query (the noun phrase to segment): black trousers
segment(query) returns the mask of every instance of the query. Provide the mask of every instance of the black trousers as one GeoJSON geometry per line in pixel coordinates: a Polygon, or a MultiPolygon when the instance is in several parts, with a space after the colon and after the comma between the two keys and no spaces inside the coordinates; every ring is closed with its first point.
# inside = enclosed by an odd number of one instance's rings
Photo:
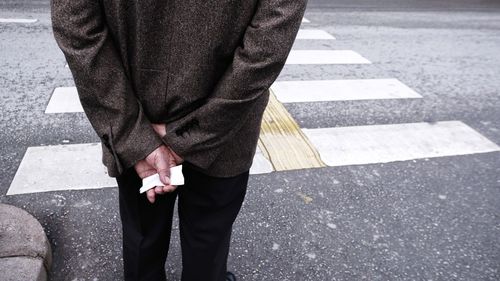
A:
{"type": "Polygon", "coordinates": [[[125,280],[166,280],[165,267],[169,244],[175,200],[179,197],[178,206],[179,225],[182,255],[182,281],[224,281],[225,277],[232,227],[245,197],[249,175],[248,171],[235,177],[225,178],[210,177],[192,168],[186,161],[183,165],[183,172],[185,179],[185,185],[177,187],[174,192],[156,196],[155,204],[151,204],[144,194],[139,194],[139,189],[142,185],[142,181],[132,167],[116,178],[119,190],[119,205],[123,236],[123,255],[125,280]]]}

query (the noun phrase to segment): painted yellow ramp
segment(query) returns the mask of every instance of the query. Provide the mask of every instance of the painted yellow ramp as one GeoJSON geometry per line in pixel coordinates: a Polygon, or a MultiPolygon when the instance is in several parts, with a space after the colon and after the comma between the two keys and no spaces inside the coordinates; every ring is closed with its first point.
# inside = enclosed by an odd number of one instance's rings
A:
{"type": "Polygon", "coordinates": [[[261,132],[259,140],[259,146],[265,156],[272,164],[275,170],[279,171],[310,168],[324,167],[326,166],[321,160],[317,151],[300,129],[298,125],[285,108],[276,98],[271,88],[269,102],[264,113],[261,128],[261,132]]]}

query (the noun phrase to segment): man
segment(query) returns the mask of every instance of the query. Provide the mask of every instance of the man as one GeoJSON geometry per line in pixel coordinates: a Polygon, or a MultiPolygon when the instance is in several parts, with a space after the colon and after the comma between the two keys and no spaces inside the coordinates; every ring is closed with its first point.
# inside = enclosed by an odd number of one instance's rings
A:
{"type": "Polygon", "coordinates": [[[182,280],[235,280],[234,274],[225,272],[232,226],[245,196],[249,171],[256,148],[262,115],[268,100],[269,88],[281,71],[297,34],[305,9],[307,0],[207,0],[203,1],[183,0],[51,0],[53,34],[65,57],[72,72],[82,106],[91,124],[102,141],[103,161],[111,177],[116,177],[119,190],[120,215],[122,221],[125,280],[165,280],[164,264],[167,256],[174,203],[178,195],[182,259],[182,280]],[[163,185],[148,191],[146,196],[139,194],[141,178],[159,173],[163,185]],[[169,168],[183,162],[185,185],[178,188],[170,185],[169,168]]]}

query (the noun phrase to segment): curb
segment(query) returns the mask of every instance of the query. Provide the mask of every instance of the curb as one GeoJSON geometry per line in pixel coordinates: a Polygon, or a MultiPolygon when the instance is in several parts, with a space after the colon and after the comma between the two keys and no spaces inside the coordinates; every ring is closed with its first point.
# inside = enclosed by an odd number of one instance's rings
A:
{"type": "Polygon", "coordinates": [[[52,263],[52,256],[50,244],[42,227],[38,221],[29,213],[19,208],[10,205],[0,204],[0,272],[2,272],[1,279],[5,281],[30,280],[46,281],[49,270],[52,263]]]}

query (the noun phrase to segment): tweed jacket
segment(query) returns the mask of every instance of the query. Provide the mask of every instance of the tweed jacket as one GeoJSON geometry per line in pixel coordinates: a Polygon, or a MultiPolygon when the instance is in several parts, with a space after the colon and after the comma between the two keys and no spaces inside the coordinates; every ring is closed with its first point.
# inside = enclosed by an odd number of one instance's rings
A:
{"type": "Polygon", "coordinates": [[[51,0],[52,31],[57,44],[63,53],[71,70],[84,112],[101,140],[103,153],[102,160],[110,177],[116,177],[164,143],[188,163],[211,176],[230,177],[246,171],[250,168],[256,149],[263,112],[267,104],[271,84],[275,81],[283,67],[296,37],[308,0],[127,0],[51,0]],[[151,123],[166,123],[166,136],[159,137],[153,129],[151,123]]]}

